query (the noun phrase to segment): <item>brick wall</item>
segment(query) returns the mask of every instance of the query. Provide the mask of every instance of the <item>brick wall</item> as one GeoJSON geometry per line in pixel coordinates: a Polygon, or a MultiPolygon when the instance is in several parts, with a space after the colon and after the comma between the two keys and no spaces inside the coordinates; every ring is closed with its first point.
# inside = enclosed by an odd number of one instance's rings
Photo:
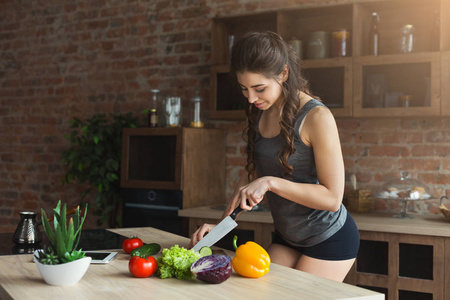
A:
{"type": "MultiPolygon", "coordinates": [[[[207,100],[209,93],[209,78],[211,18],[217,15],[228,15],[277,8],[308,5],[312,2],[337,3],[350,1],[287,0],[283,1],[225,0],[142,0],[30,1],[2,0],[0,7],[0,232],[11,232],[17,227],[19,211],[53,207],[59,198],[71,204],[77,204],[82,186],[61,184],[64,173],[59,154],[70,145],[62,136],[69,132],[69,120],[75,116],[80,118],[89,117],[94,113],[134,112],[141,115],[150,100],[150,88],[159,88],[163,96],[176,95],[182,96],[184,107],[197,90],[207,100]]],[[[445,157],[450,147],[450,120],[446,118],[417,119],[338,119],[347,174],[356,173],[363,187],[376,187],[389,176],[394,176],[399,169],[407,170],[433,187],[438,194],[450,194],[446,189],[450,178],[450,159],[445,157]]],[[[242,122],[210,121],[209,125],[227,129],[227,195],[230,195],[242,171],[244,144],[241,137],[242,122]]],[[[396,210],[397,203],[375,201],[373,209],[389,212],[396,210]]],[[[438,211],[435,200],[412,207],[422,213],[438,211]]],[[[89,217],[87,226],[95,227],[95,217],[89,217]]]]}

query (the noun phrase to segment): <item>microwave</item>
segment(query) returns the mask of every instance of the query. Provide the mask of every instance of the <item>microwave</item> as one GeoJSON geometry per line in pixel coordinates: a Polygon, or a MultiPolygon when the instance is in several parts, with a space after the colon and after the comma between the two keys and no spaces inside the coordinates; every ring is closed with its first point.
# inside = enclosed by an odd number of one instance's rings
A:
{"type": "Polygon", "coordinates": [[[166,128],[123,128],[122,140],[121,183],[122,189],[170,190],[181,191],[183,200],[183,208],[192,207],[225,202],[226,149],[226,132],[220,129],[206,128],[169,127],[166,128]]]}

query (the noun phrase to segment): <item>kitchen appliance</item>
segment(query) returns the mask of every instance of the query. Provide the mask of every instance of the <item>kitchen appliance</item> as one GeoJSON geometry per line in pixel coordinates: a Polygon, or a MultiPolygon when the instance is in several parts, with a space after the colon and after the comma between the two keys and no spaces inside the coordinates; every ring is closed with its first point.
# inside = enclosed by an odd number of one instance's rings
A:
{"type": "Polygon", "coordinates": [[[149,226],[187,236],[187,220],[178,216],[178,210],[190,207],[198,207],[225,202],[225,181],[226,135],[225,131],[217,129],[178,127],[168,128],[127,128],[123,129],[121,173],[121,183],[123,202],[123,226],[128,227],[144,227],[149,226]]]}
{"type": "Polygon", "coordinates": [[[33,212],[20,212],[20,220],[12,239],[14,243],[19,244],[24,244],[28,245],[41,243],[42,239],[42,236],[38,226],[42,223],[36,221],[37,213],[33,212]]]}
{"type": "Polygon", "coordinates": [[[183,199],[182,191],[174,190],[144,189],[122,189],[122,196],[124,201],[123,208],[123,227],[152,227],[180,235],[187,236],[187,220],[178,216],[178,210],[182,209],[183,199]]]}
{"type": "Polygon", "coordinates": [[[210,247],[212,246],[226,235],[238,225],[235,221],[237,214],[244,210],[239,206],[228,216],[225,218],[205,236],[192,248],[198,252],[202,247],[206,246],[210,247]]]}

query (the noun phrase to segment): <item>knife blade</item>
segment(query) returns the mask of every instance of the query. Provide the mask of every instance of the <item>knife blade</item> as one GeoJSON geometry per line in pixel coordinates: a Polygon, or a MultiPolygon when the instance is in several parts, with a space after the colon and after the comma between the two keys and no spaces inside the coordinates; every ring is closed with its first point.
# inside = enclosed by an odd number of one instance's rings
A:
{"type": "Polygon", "coordinates": [[[202,247],[206,246],[210,247],[221,239],[233,229],[238,225],[235,221],[237,214],[244,210],[239,206],[228,216],[225,218],[214,228],[197,243],[192,249],[198,252],[202,247]]]}

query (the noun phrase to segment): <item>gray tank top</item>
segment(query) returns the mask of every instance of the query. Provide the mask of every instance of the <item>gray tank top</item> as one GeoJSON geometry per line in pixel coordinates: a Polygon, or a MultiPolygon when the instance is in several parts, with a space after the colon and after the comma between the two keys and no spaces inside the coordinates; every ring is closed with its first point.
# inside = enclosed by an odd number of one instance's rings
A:
{"type": "MultiPolygon", "coordinates": [[[[335,212],[312,209],[281,197],[276,194],[268,191],[266,194],[274,222],[275,229],[286,241],[293,245],[302,246],[313,246],[325,240],[330,237],[335,233],[344,225],[347,215],[347,211],[343,205],[335,212]]],[[[302,142],[298,129],[302,121],[310,110],[318,106],[324,106],[319,100],[312,99],[303,106],[298,115],[295,123],[296,133],[294,138],[295,152],[289,157],[288,162],[294,169],[291,175],[285,176],[283,166],[278,160],[278,153],[284,144],[284,139],[280,134],[272,138],[263,138],[258,132],[255,142],[255,165],[258,176],[274,176],[284,178],[291,181],[301,183],[319,184],[317,175],[313,149],[302,142]]],[[[259,133],[259,122],[262,112],[261,110],[255,126],[259,133]]]]}

